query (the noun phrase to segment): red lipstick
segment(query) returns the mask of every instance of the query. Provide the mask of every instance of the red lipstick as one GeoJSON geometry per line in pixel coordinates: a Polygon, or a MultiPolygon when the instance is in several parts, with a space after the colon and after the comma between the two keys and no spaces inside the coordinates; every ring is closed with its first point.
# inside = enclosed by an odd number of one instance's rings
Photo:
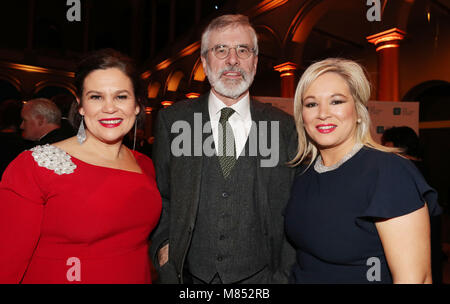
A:
{"type": "Polygon", "coordinates": [[[123,119],[119,118],[109,118],[107,119],[103,119],[99,120],[99,123],[104,127],[109,128],[113,128],[117,127],[122,123],[123,119]]]}
{"type": "Polygon", "coordinates": [[[332,132],[338,127],[334,124],[319,124],[321,125],[317,125],[316,128],[319,132],[323,134],[327,134],[332,132]]]}

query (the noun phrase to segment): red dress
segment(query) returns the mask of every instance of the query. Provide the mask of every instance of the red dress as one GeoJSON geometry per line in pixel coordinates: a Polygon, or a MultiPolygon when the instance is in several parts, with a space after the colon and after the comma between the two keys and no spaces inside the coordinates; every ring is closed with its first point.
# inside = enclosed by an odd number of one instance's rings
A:
{"type": "Polygon", "coordinates": [[[38,152],[26,151],[19,155],[6,170],[0,184],[0,283],[151,283],[148,249],[148,236],[157,223],[161,212],[161,198],[156,185],[154,169],[151,159],[138,152],[133,153],[143,173],[138,173],[92,165],[70,156],[54,146],[38,146],[38,152]],[[66,174],[56,170],[62,166],[66,168],[70,165],[66,174]],[[61,166],[61,155],[66,157],[66,163],[61,166]],[[53,155],[55,150],[59,158],[53,155]]]}

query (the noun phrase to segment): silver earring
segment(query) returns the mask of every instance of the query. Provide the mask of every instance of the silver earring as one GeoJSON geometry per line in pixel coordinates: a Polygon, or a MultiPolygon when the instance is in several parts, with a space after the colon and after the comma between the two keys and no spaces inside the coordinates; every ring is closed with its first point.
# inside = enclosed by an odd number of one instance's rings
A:
{"type": "Polygon", "coordinates": [[[135,120],[134,133],[134,137],[133,146],[133,150],[135,150],[136,140],[137,124],[137,116],[135,120]]]}
{"type": "Polygon", "coordinates": [[[361,122],[361,118],[358,118],[357,121],[358,124],[362,123],[361,122]]]}
{"type": "Polygon", "coordinates": [[[84,117],[83,115],[81,121],[77,134],[77,139],[80,145],[81,144],[86,140],[86,134],[84,124],[84,117]]]}

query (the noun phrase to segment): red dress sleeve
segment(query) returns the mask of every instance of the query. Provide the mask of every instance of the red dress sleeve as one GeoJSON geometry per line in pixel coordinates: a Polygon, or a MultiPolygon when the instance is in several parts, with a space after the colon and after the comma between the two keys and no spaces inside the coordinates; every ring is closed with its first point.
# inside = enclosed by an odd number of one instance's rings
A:
{"type": "Polygon", "coordinates": [[[0,283],[19,283],[26,271],[27,267],[35,249],[39,239],[41,222],[43,215],[45,196],[42,188],[42,182],[38,175],[39,168],[33,158],[30,151],[25,151],[18,156],[8,167],[4,173],[0,185],[0,283]]]}

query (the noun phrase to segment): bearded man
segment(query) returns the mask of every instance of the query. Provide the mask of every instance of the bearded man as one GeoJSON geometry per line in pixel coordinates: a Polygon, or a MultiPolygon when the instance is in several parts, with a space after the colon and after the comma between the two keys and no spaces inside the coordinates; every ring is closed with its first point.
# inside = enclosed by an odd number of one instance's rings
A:
{"type": "Polygon", "coordinates": [[[227,284],[232,283],[287,283],[290,268],[294,261],[294,251],[285,238],[283,214],[295,172],[284,164],[294,157],[297,145],[297,137],[292,117],[269,105],[250,99],[249,90],[256,72],[258,59],[258,41],[256,33],[245,15],[224,15],[213,20],[202,34],[201,57],[204,71],[211,85],[210,93],[193,100],[184,100],[160,111],[158,115],[153,153],[157,183],[163,199],[163,210],[159,224],[151,238],[151,256],[159,275],[159,283],[227,284]],[[276,155],[275,162],[268,165],[262,162],[267,155],[260,142],[271,143],[271,152],[276,155]],[[180,147],[178,130],[184,125],[190,126],[191,133],[180,147]]]}

